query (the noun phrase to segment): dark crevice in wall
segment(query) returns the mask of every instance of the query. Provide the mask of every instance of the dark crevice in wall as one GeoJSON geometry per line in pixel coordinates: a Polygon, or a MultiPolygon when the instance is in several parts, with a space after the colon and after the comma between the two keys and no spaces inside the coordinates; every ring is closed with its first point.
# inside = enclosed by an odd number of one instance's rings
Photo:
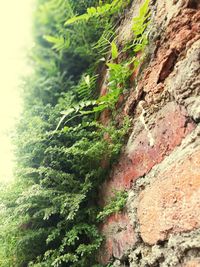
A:
{"type": "Polygon", "coordinates": [[[200,3],[199,0],[189,0],[188,3],[187,8],[196,9],[198,9],[200,7],[200,3]]]}

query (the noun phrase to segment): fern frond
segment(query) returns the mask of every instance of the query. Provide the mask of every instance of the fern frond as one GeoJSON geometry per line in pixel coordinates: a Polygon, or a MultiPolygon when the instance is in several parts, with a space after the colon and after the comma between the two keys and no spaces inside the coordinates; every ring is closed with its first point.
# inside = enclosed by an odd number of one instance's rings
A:
{"type": "Polygon", "coordinates": [[[52,48],[58,51],[63,50],[69,48],[70,44],[70,38],[69,34],[65,34],[67,35],[65,37],[61,36],[57,37],[49,35],[44,35],[43,38],[50,43],[53,44],[52,48]]]}
{"type": "Polygon", "coordinates": [[[81,100],[88,100],[90,99],[95,88],[96,82],[98,75],[91,76],[89,75],[83,75],[81,80],[77,86],[76,87],[76,91],[78,95],[81,100]]]}
{"type": "Polygon", "coordinates": [[[106,3],[106,4],[95,7],[91,7],[87,9],[87,13],[77,16],[75,16],[65,22],[65,26],[71,24],[72,24],[78,21],[83,21],[83,20],[87,21],[93,17],[97,17],[105,15],[111,15],[118,11],[121,8],[127,5],[130,1],[120,0],[113,0],[110,4],[106,3]]]}
{"type": "Polygon", "coordinates": [[[95,100],[87,100],[89,101],[84,101],[80,102],[77,104],[68,108],[68,109],[61,112],[62,116],[55,130],[55,131],[59,129],[60,126],[66,118],[73,114],[74,114],[74,116],[68,119],[67,122],[78,116],[81,116],[86,113],[84,113],[84,109],[91,107],[94,107],[97,103],[97,101],[95,100]]]}
{"type": "Polygon", "coordinates": [[[113,40],[115,37],[115,27],[108,23],[105,28],[105,29],[102,34],[97,43],[92,47],[95,51],[102,56],[103,56],[108,53],[108,52],[110,49],[110,44],[113,40]]]}

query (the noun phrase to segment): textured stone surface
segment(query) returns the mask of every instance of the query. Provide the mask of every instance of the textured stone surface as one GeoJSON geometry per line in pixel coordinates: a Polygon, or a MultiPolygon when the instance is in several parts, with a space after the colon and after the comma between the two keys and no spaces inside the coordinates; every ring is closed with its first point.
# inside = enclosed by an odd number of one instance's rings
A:
{"type": "Polygon", "coordinates": [[[157,15],[155,18],[155,22],[163,26],[161,27],[166,27],[169,23],[172,18],[177,16],[181,9],[188,7],[196,9],[198,7],[198,3],[196,4],[192,4],[192,2],[198,2],[198,0],[197,1],[185,0],[175,0],[171,1],[165,0],[159,0],[157,1],[156,2],[156,7],[157,15]]]}
{"type": "Polygon", "coordinates": [[[191,260],[182,265],[182,267],[200,267],[200,259],[193,259],[195,260],[191,260]]]}
{"type": "Polygon", "coordinates": [[[145,98],[147,102],[154,101],[155,94],[162,92],[164,89],[164,81],[173,70],[180,56],[184,54],[186,49],[188,49],[200,36],[199,21],[200,15],[200,11],[190,9],[186,9],[180,12],[177,16],[171,20],[165,32],[165,34],[162,38],[162,41],[157,42],[157,49],[155,53],[154,58],[151,62],[148,68],[143,73],[144,78],[140,81],[139,86],[148,94],[145,98]]]}
{"type": "MultiPolygon", "coordinates": [[[[105,243],[101,250],[100,257],[102,262],[106,264],[114,259],[114,266],[147,267],[190,267],[199,266],[200,248],[200,125],[200,82],[200,0],[152,0],[151,4],[152,12],[152,22],[150,34],[150,44],[147,50],[148,57],[132,75],[130,95],[124,95],[119,104],[122,111],[120,115],[127,114],[132,118],[132,131],[127,145],[122,152],[118,163],[113,167],[110,176],[100,189],[100,200],[103,206],[115,191],[125,188],[129,193],[129,198],[126,208],[128,216],[124,214],[112,216],[103,224],[102,231],[106,237],[105,243]]],[[[133,16],[137,14],[139,6],[144,0],[137,0],[132,3],[131,11],[125,13],[125,17],[120,27],[117,42],[119,46],[132,38],[131,21],[133,16]]],[[[104,113],[101,118],[105,125],[109,120],[109,114],[104,113]]]]}
{"type": "Polygon", "coordinates": [[[133,36],[132,25],[130,22],[134,17],[138,15],[139,11],[139,9],[141,5],[144,1],[145,0],[134,0],[130,9],[126,15],[120,26],[118,30],[119,36],[118,34],[117,40],[120,45],[124,45],[131,40],[132,40],[133,36]]]}
{"type": "Polygon", "coordinates": [[[157,181],[152,184],[141,193],[139,197],[138,216],[142,239],[149,244],[154,244],[160,240],[164,240],[170,236],[168,235],[192,230],[196,228],[200,227],[200,150],[192,155],[185,158],[182,162],[174,163],[174,165],[169,167],[169,169],[157,177],[157,181]]]}
{"type": "Polygon", "coordinates": [[[121,213],[119,214],[115,214],[110,216],[103,225],[101,229],[102,234],[106,236],[105,242],[104,243],[101,249],[98,258],[99,256],[99,261],[103,264],[107,264],[112,257],[113,256],[116,258],[121,259],[126,252],[131,248],[132,248],[136,241],[136,237],[133,228],[127,215],[128,214],[121,213]]]}
{"type": "Polygon", "coordinates": [[[171,73],[166,81],[166,88],[179,104],[184,105],[187,109],[188,113],[194,120],[198,121],[200,118],[200,40],[197,40],[191,47],[187,52],[187,54],[185,58],[177,63],[175,67],[173,72],[171,73]]]}
{"type": "Polygon", "coordinates": [[[156,116],[154,122],[149,130],[151,135],[154,140],[154,143],[153,147],[150,143],[148,130],[144,129],[136,136],[131,136],[126,149],[126,153],[122,155],[118,165],[115,167],[110,179],[104,183],[101,190],[105,199],[109,197],[113,194],[113,190],[126,188],[127,189],[131,187],[131,182],[148,172],[155,165],[162,161],[164,157],[170,153],[176,146],[180,144],[183,138],[190,132],[194,129],[194,124],[188,120],[184,109],[180,109],[175,103],[168,103],[156,116]]]}
{"type": "MultiPolygon", "coordinates": [[[[137,247],[132,250],[129,255],[130,259],[130,267],[182,267],[183,264],[192,260],[196,260],[200,258],[200,229],[191,232],[174,235],[170,236],[168,241],[162,243],[158,245],[150,246],[144,243],[137,244],[137,247]]],[[[122,263],[121,267],[124,267],[122,263]]]]}

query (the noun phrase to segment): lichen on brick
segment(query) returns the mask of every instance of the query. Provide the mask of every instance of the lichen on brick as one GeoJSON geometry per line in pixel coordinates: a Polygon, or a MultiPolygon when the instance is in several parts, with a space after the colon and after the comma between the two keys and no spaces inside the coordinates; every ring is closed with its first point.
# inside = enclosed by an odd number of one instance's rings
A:
{"type": "Polygon", "coordinates": [[[139,244],[137,248],[131,252],[130,257],[130,267],[147,267],[145,266],[152,267],[180,267],[186,262],[192,259],[198,258],[200,254],[199,250],[200,248],[200,230],[196,230],[189,233],[174,235],[176,236],[170,236],[168,240],[165,242],[152,246],[147,245],[143,243],[139,244]]]}

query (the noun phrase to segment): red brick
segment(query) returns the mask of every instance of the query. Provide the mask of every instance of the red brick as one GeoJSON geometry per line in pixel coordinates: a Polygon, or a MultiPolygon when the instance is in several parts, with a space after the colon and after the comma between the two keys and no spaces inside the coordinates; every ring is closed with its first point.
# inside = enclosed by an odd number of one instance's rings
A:
{"type": "Polygon", "coordinates": [[[103,235],[105,235],[106,239],[104,244],[100,250],[98,258],[100,263],[105,264],[107,264],[112,257],[113,256],[120,259],[135,243],[136,239],[133,227],[131,224],[127,214],[121,213],[117,214],[115,214],[110,216],[102,226],[101,231],[103,235]]]}
{"type": "Polygon", "coordinates": [[[200,35],[199,25],[200,11],[190,9],[186,9],[181,11],[179,15],[174,17],[170,22],[162,39],[157,45],[157,50],[155,58],[151,63],[151,64],[145,71],[143,75],[144,78],[140,80],[138,87],[142,87],[144,91],[151,94],[151,98],[153,98],[154,93],[160,91],[161,91],[165,88],[163,83],[166,77],[173,71],[173,67],[177,60],[179,54],[183,52],[188,44],[189,42],[191,46],[191,44],[195,42],[195,40],[199,39],[200,35]]]}
{"type": "Polygon", "coordinates": [[[190,156],[186,156],[181,162],[175,162],[173,166],[169,166],[169,170],[161,172],[154,183],[153,183],[142,192],[139,197],[138,216],[140,226],[140,230],[142,238],[146,243],[153,244],[157,243],[160,240],[164,240],[168,238],[170,234],[174,234],[193,230],[200,227],[200,151],[199,151],[190,156]]]}
{"type": "Polygon", "coordinates": [[[164,158],[167,155],[177,146],[181,143],[182,139],[190,132],[194,129],[194,125],[192,122],[186,123],[187,120],[185,111],[180,109],[176,104],[172,103],[168,103],[157,115],[155,122],[150,131],[152,135],[155,140],[154,146],[150,146],[149,141],[148,134],[145,128],[141,133],[130,143],[128,149],[129,153],[123,154],[120,159],[118,165],[114,167],[113,171],[109,180],[104,183],[101,190],[102,194],[102,199],[106,199],[111,196],[116,189],[119,190],[124,188],[128,189],[131,187],[131,183],[139,177],[149,172],[153,166],[161,162],[164,158]]]}

